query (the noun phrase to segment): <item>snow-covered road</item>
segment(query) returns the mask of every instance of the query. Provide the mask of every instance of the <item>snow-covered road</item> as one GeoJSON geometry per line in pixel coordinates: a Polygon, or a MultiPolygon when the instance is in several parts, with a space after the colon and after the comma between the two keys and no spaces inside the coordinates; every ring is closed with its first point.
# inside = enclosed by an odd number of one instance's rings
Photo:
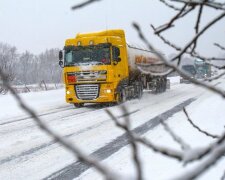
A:
{"type": "MultiPolygon", "coordinates": [[[[79,173],[66,172],[75,166],[79,169],[79,164],[75,163],[77,159],[60,145],[52,140],[52,138],[48,136],[38,128],[34,121],[25,114],[19,109],[10,95],[6,96],[0,96],[1,111],[0,118],[0,179],[42,179],[48,177],[54,177],[59,178],[66,177],[73,178],[77,177],[87,179],[99,178],[99,176],[90,169],[84,172],[84,169],[79,173]]],[[[81,148],[85,153],[96,155],[108,165],[112,165],[112,162],[121,163],[115,171],[117,171],[129,176],[136,174],[123,157],[127,157],[127,144],[123,138],[119,140],[125,144],[120,145],[118,149],[112,149],[106,155],[102,149],[111,147],[109,145],[117,146],[118,144],[116,140],[124,135],[123,131],[116,127],[114,123],[106,113],[105,110],[107,108],[121,120],[128,115],[122,112],[119,106],[107,107],[96,106],[91,104],[79,109],[75,109],[72,105],[66,104],[64,100],[64,89],[51,91],[22,94],[23,100],[32,107],[46,124],[59,134],[81,148]],[[128,168],[129,172],[125,172],[128,168]],[[126,167],[124,170],[123,165],[126,167]]],[[[177,84],[172,86],[170,90],[162,94],[153,94],[146,92],[141,100],[132,100],[123,104],[128,108],[129,116],[131,121],[132,129],[143,127],[148,123],[153,123],[154,118],[161,116],[166,119],[182,109],[176,109],[178,105],[185,106],[189,104],[194,100],[199,103],[198,99],[202,98],[201,102],[206,100],[209,97],[204,90],[191,84],[177,84]],[[170,110],[168,117],[162,115],[162,113],[167,113],[170,110]]],[[[152,127],[139,134],[145,134],[160,139],[160,133],[165,134],[161,128],[159,128],[158,123],[152,124],[152,127]]],[[[156,171],[151,175],[159,177],[156,171]]],[[[149,174],[145,173],[148,178],[149,174]]]]}

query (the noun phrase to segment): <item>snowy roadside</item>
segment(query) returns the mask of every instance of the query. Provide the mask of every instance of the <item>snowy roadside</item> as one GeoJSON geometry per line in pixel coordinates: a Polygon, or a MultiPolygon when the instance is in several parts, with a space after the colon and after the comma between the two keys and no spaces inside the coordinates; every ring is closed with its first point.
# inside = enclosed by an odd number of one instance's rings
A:
{"type": "MultiPolygon", "coordinates": [[[[64,94],[64,89],[59,89],[55,90],[45,91],[33,92],[25,93],[21,93],[20,96],[24,101],[24,102],[32,108],[38,113],[45,111],[51,110],[58,107],[65,107],[69,105],[65,103],[64,94]]],[[[0,116],[0,123],[4,122],[3,121],[17,117],[27,116],[27,115],[18,105],[18,104],[10,94],[6,94],[8,95],[0,96],[1,111],[0,116]]]]}
{"type": "MultiPolygon", "coordinates": [[[[25,121],[20,123],[13,123],[2,127],[3,137],[1,141],[3,151],[1,155],[1,161],[5,162],[0,170],[0,177],[4,177],[7,179],[15,179],[16,176],[19,179],[28,179],[32,176],[36,179],[40,179],[60,170],[75,161],[70,154],[58,145],[51,141],[51,139],[39,131],[34,125],[25,121]]],[[[156,95],[146,92],[141,100],[132,100],[125,103],[130,112],[135,112],[130,115],[133,129],[143,124],[150,119],[164,112],[182,102],[190,98],[199,98],[186,109],[190,114],[192,119],[202,128],[215,134],[220,133],[223,129],[223,111],[224,103],[222,99],[214,94],[205,91],[190,84],[174,84],[171,89],[164,93],[156,95]],[[215,122],[210,120],[215,118],[215,122]]],[[[60,112],[57,114],[53,114],[45,119],[53,129],[71,140],[82,149],[89,154],[108,144],[123,133],[111,121],[103,109],[85,107],[80,109],[70,108],[67,113],[60,112]],[[79,115],[80,111],[87,112],[79,115]],[[62,117],[68,113],[69,117],[62,117]]],[[[184,168],[174,160],[169,159],[154,153],[142,146],[140,146],[144,172],[146,179],[167,179],[184,170],[184,168]]],[[[24,100],[39,113],[41,113],[62,107],[74,107],[65,103],[64,96],[64,89],[58,90],[21,94],[24,100]]],[[[191,127],[188,123],[183,113],[177,113],[167,121],[172,128],[176,130],[187,143],[190,142],[194,147],[203,145],[213,141],[210,138],[206,137],[191,127]]],[[[113,154],[102,162],[113,168],[117,172],[129,177],[134,177],[134,171],[130,153],[129,146],[125,146],[113,154]]],[[[179,149],[179,146],[174,142],[163,128],[159,125],[144,135],[158,144],[161,144],[179,149]]],[[[11,113],[15,116],[24,116],[10,95],[0,97],[0,102],[5,102],[9,107],[3,105],[1,116],[7,119],[12,119],[11,113]],[[15,108],[13,113],[10,112],[15,108]]],[[[78,177],[78,179],[98,179],[101,177],[91,169],[89,169],[78,177]]],[[[216,168],[216,173],[210,173],[210,177],[222,177],[221,163],[216,168]]],[[[120,115],[122,111],[116,106],[108,108],[115,114],[120,115]]],[[[223,86],[222,83],[217,86],[223,86]]]]}
{"type": "MultiPolygon", "coordinates": [[[[70,105],[65,102],[65,92],[64,87],[60,89],[53,90],[47,91],[41,91],[25,93],[21,93],[20,95],[24,102],[32,108],[38,113],[40,113],[48,111],[53,110],[56,108],[65,107],[69,107],[70,105]]],[[[0,113],[0,123],[2,123],[7,120],[7,121],[12,119],[15,118],[21,117],[25,117],[27,116],[25,112],[24,113],[22,109],[19,108],[17,103],[14,99],[10,94],[6,94],[8,95],[4,95],[0,96],[0,98],[1,112],[5,112],[4,113],[0,113]]],[[[179,77],[173,77],[169,79],[172,86],[179,83],[179,77]]],[[[30,88],[33,87],[31,84],[30,88]]]]}
{"type": "MultiPolygon", "coordinates": [[[[210,92],[206,92],[186,108],[192,120],[201,128],[213,134],[219,135],[224,131],[225,119],[224,121],[225,113],[224,109],[225,105],[225,100],[221,97],[210,92]]],[[[161,155],[152,151],[141,145],[139,145],[139,152],[142,164],[144,175],[144,179],[174,179],[180,174],[196,167],[200,161],[184,166],[178,161],[161,155]]],[[[183,112],[179,112],[165,122],[173,129],[175,133],[179,135],[186,143],[195,148],[200,147],[198,148],[204,147],[215,141],[215,140],[201,133],[197,130],[188,122],[186,117],[183,112]]],[[[132,180],[136,175],[130,147],[126,146],[119,151],[103,161],[105,165],[112,168],[117,173],[132,180]]],[[[159,125],[153,130],[148,132],[144,136],[156,144],[177,149],[181,149],[179,145],[174,141],[161,125],[159,125]]],[[[224,172],[225,158],[222,158],[218,163],[197,179],[209,180],[207,179],[220,179],[224,172]]],[[[96,179],[101,179],[103,178],[92,169],[90,169],[76,179],[86,179],[91,180],[96,179]]],[[[219,87],[225,89],[225,84],[225,83],[219,85],[219,87]]]]}

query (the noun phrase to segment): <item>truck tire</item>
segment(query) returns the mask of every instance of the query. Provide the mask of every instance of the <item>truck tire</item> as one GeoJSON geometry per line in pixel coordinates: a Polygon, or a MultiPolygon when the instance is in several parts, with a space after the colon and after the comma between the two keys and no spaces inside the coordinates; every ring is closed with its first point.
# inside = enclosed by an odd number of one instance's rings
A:
{"type": "Polygon", "coordinates": [[[141,83],[138,89],[138,93],[137,98],[140,99],[141,99],[141,98],[143,94],[143,85],[141,83]]]}
{"type": "Polygon", "coordinates": [[[125,102],[127,98],[126,97],[125,89],[123,89],[125,88],[121,89],[120,93],[117,95],[119,96],[118,99],[118,104],[124,103],[125,102]]]}
{"type": "Polygon", "coordinates": [[[84,103],[74,103],[74,105],[76,108],[80,108],[84,106],[84,103]]]}

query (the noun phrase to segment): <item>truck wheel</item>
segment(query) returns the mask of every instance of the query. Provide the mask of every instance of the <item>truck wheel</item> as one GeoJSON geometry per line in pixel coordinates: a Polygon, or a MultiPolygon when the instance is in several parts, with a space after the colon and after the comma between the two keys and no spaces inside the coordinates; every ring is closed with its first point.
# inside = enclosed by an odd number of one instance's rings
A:
{"type": "Polygon", "coordinates": [[[138,99],[142,99],[141,98],[143,94],[143,86],[141,86],[143,85],[139,86],[138,91],[138,96],[137,94],[138,99]]]}
{"type": "Polygon", "coordinates": [[[74,105],[76,108],[80,108],[84,106],[84,103],[74,103],[74,105]]]}
{"type": "Polygon", "coordinates": [[[125,91],[123,88],[120,93],[117,95],[119,96],[118,99],[118,104],[124,103],[126,100],[126,96],[125,91]]]}

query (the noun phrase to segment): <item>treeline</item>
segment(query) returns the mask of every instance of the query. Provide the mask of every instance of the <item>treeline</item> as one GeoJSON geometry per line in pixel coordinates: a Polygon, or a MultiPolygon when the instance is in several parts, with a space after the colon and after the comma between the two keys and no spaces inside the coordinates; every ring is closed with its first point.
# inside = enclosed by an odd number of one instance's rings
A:
{"type": "Polygon", "coordinates": [[[38,55],[35,55],[27,51],[23,53],[18,53],[17,48],[8,44],[2,43],[0,43],[0,68],[4,73],[5,74],[8,81],[15,85],[26,84],[35,84],[40,83],[44,81],[46,83],[60,83],[62,80],[61,76],[62,70],[59,66],[58,63],[58,54],[59,50],[57,49],[50,49],[38,55]]]}

